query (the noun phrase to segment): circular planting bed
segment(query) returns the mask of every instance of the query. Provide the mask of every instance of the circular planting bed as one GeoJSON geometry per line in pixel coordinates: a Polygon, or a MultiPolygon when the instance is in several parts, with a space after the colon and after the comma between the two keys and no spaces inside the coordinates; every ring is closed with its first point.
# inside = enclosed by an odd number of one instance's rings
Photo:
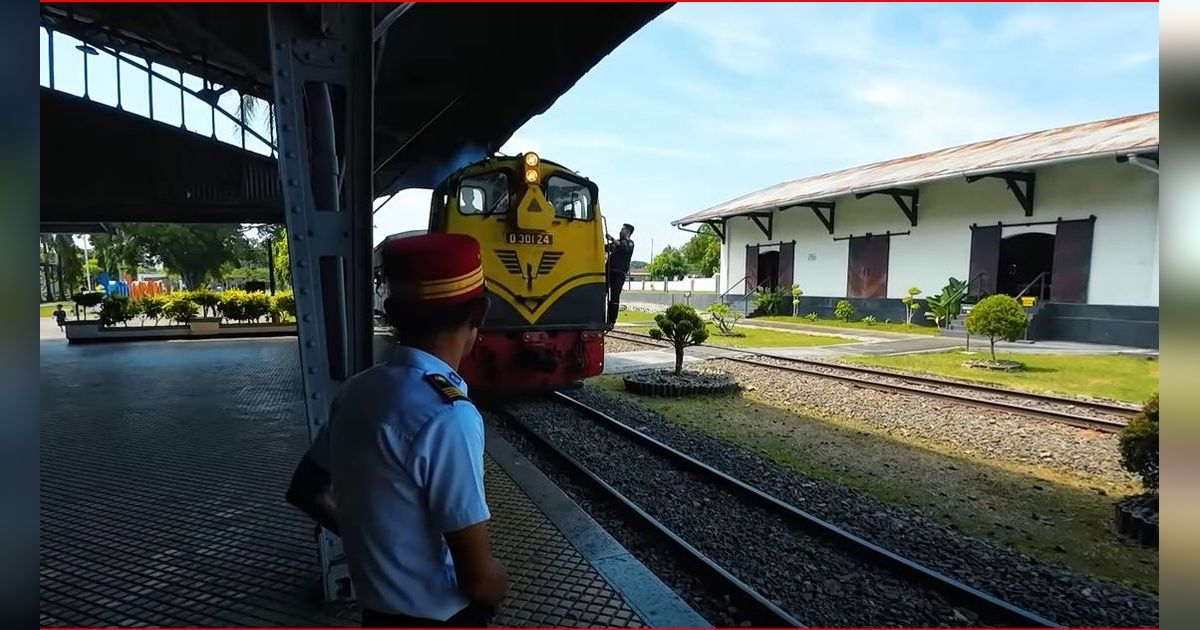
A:
{"type": "Polygon", "coordinates": [[[625,375],[623,379],[625,388],[629,391],[637,394],[659,396],[678,396],[723,393],[737,390],[738,386],[733,377],[725,373],[685,371],[678,375],[672,370],[646,370],[625,375]]]}
{"type": "Polygon", "coordinates": [[[995,361],[989,360],[967,360],[961,366],[971,368],[977,368],[1009,372],[1023,370],[1025,365],[1019,361],[1007,360],[999,360],[995,361]]]}
{"type": "Polygon", "coordinates": [[[1158,547],[1159,500],[1157,494],[1150,493],[1123,498],[1114,505],[1116,526],[1119,533],[1140,543],[1147,546],[1158,547]]]}

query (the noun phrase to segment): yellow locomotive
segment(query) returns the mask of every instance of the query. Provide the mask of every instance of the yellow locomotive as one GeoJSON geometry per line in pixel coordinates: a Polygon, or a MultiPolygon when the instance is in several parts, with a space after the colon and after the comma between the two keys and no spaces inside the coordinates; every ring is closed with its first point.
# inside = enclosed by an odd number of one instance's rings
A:
{"type": "Polygon", "coordinates": [[[433,192],[428,228],[432,232],[466,233],[475,237],[481,244],[484,274],[492,306],[471,354],[459,368],[470,387],[496,392],[527,392],[553,390],[602,371],[606,309],[605,256],[597,185],[573,171],[528,152],[518,156],[495,157],[466,166],[448,176],[433,192]]]}

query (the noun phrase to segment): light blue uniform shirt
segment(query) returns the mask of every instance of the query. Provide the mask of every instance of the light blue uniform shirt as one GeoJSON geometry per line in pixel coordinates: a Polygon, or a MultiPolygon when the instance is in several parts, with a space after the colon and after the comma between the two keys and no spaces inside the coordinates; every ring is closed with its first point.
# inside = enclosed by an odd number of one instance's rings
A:
{"type": "Polygon", "coordinates": [[[466,395],[467,386],[449,366],[435,356],[413,348],[399,346],[391,360],[364,371],[348,380],[334,401],[328,435],[319,435],[312,450],[319,464],[327,465],[332,477],[338,520],[352,577],[362,606],[378,612],[400,614],[444,621],[467,606],[469,600],[457,586],[453,562],[442,534],[484,522],[491,517],[485,498],[483,476],[484,431],[481,416],[469,400],[449,401],[425,376],[439,373],[466,395]]]}

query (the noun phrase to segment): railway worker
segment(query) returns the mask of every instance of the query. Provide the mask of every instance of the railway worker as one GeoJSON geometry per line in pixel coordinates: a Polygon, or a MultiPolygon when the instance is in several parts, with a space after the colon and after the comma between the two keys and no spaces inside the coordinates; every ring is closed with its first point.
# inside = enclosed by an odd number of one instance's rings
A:
{"type": "Polygon", "coordinates": [[[607,319],[608,327],[610,331],[615,325],[619,308],[620,295],[629,270],[634,249],[634,243],[630,238],[635,228],[627,222],[621,228],[618,239],[614,239],[611,235],[605,234],[607,241],[604,249],[607,253],[606,270],[609,297],[607,319]]]}
{"type": "Polygon", "coordinates": [[[328,431],[321,431],[295,473],[287,499],[343,538],[349,567],[363,611],[363,627],[484,627],[508,592],[507,573],[491,554],[488,527],[490,512],[484,496],[483,471],[484,430],[480,414],[467,396],[467,386],[456,372],[461,359],[469,353],[488,309],[478,241],[467,235],[434,233],[393,240],[382,251],[384,274],[390,293],[383,307],[400,340],[391,359],[350,378],[333,402],[328,431]]]}

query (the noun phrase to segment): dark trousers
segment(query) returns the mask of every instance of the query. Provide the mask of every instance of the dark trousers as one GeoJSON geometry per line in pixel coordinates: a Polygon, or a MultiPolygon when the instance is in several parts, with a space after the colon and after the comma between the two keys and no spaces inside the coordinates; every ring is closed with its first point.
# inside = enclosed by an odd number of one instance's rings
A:
{"type": "Polygon", "coordinates": [[[626,277],[626,274],[622,272],[609,270],[607,279],[608,289],[608,314],[607,321],[610,326],[616,323],[619,308],[619,303],[620,297],[626,277]]]}
{"type": "Polygon", "coordinates": [[[471,604],[458,613],[444,621],[435,620],[396,614],[376,612],[366,609],[362,609],[362,627],[367,628],[485,628],[495,612],[484,605],[471,604]]]}

